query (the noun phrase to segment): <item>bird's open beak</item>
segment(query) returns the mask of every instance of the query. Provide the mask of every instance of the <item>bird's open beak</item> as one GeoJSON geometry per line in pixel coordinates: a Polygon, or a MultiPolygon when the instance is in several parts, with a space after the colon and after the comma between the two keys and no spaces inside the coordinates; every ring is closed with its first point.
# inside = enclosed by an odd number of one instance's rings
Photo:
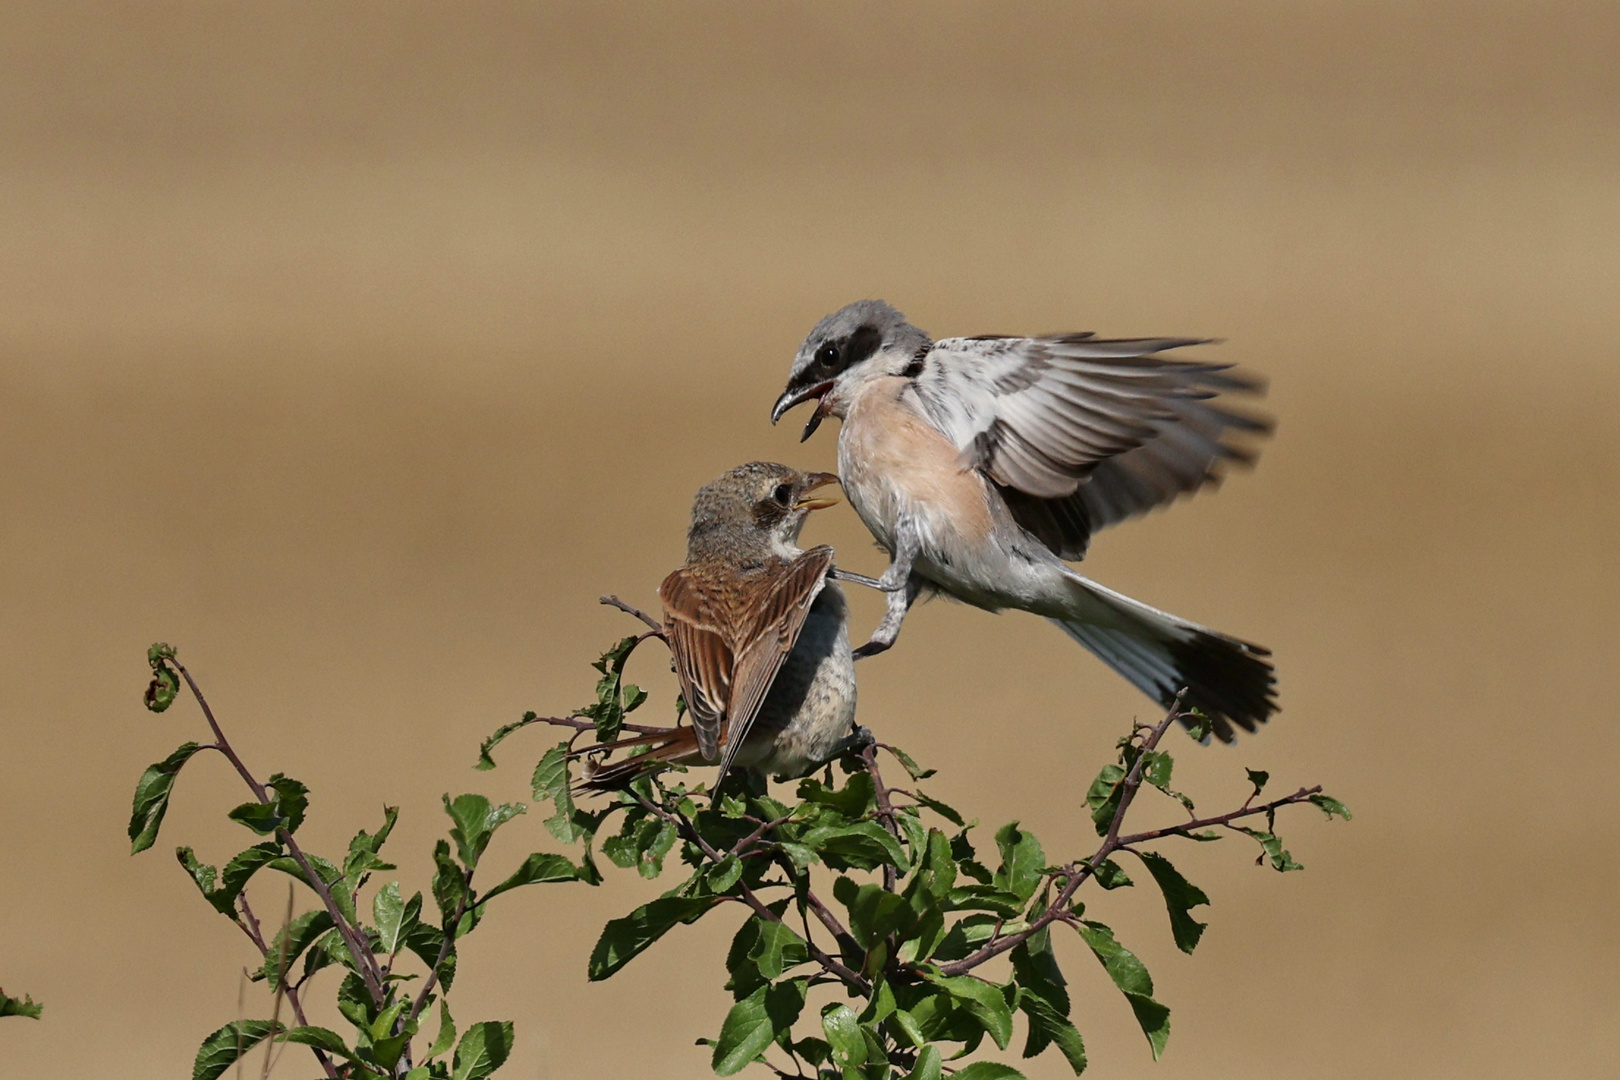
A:
{"type": "Polygon", "coordinates": [[[812,399],[821,399],[833,386],[833,380],[828,380],[799,391],[787,390],[779,398],[771,411],[771,423],[776,424],[785,413],[797,405],[812,399]]]}
{"type": "Polygon", "coordinates": [[[831,473],[812,473],[807,475],[808,485],[803,491],[795,504],[795,509],[816,510],[836,505],[840,500],[837,495],[812,496],[810,493],[819,489],[839,482],[838,477],[831,473]]]}

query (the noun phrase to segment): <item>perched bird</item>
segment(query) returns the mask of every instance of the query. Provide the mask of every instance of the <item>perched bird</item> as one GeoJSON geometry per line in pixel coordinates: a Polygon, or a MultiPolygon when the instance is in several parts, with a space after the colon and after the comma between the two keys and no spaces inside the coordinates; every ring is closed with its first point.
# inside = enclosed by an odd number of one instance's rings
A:
{"type": "Polygon", "coordinates": [[[1223,741],[1231,739],[1233,724],[1251,732],[1275,711],[1274,675],[1265,650],[1151,607],[1085,579],[1064,561],[1082,559],[1093,531],[1219,481],[1227,463],[1252,463],[1254,453],[1232,438],[1268,434],[1270,421],[1211,402],[1220,392],[1255,393],[1260,384],[1221,365],[1174,359],[1161,355],[1200,339],[1104,340],[1087,333],[1039,337],[989,336],[933,340],[885,302],[870,300],[849,305],[819,321],[799,349],[771,422],[801,402],[819,399],[803,439],[830,413],[843,421],[838,443],[839,475],[851,504],[893,561],[880,580],[839,571],[839,576],[888,591],[887,614],[857,658],[892,646],[908,608],[923,589],[934,589],[986,610],[1023,609],[1049,618],[1131,683],[1165,706],[1183,687],[1223,741]]]}
{"type": "Polygon", "coordinates": [[[838,755],[854,733],[856,689],[844,594],[830,576],[834,551],[825,545],[802,551],[796,543],[809,512],[838,503],[837,496],[817,493],[838,480],[832,473],[802,472],[780,464],[753,462],[732,469],[696,493],[689,533],[687,561],[660,585],[666,637],[692,726],[621,741],[614,746],[650,745],[651,751],[594,771],[586,786],[608,788],[656,763],[719,764],[721,779],[734,764],[777,775],[800,775],[838,755]]]}

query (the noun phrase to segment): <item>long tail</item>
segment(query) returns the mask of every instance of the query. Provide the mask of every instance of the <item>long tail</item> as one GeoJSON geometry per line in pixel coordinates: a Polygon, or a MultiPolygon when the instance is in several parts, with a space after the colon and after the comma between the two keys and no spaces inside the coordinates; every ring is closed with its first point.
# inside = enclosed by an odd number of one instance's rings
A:
{"type": "Polygon", "coordinates": [[[591,747],[581,753],[587,761],[585,778],[578,788],[583,791],[607,791],[621,787],[636,777],[669,764],[698,763],[702,761],[694,729],[687,725],[660,732],[630,737],[591,747]],[[647,751],[592,769],[591,764],[597,757],[616,750],[628,750],[643,746],[651,747],[647,751]]]}
{"type": "Polygon", "coordinates": [[[1274,670],[1267,649],[1209,629],[1134,600],[1071,572],[1073,615],[1051,620],[1123,677],[1167,708],[1181,689],[1189,691],[1186,701],[1211,718],[1213,734],[1225,743],[1234,738],[1233,724],[1251,734],[1276,711],[1274,670]]]}

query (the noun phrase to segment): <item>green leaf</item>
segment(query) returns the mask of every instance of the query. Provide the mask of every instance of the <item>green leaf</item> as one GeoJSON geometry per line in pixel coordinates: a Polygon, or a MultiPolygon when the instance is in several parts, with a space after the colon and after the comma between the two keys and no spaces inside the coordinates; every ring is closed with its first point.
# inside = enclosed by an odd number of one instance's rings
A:
{"type": "Polygon", "coordinates": [[[0,989],[0,1017],[15,1016],[37,1019],[42,1017],[43,1004],[34,1002],[30,996],[25,994],[22,999],[8,996],[0,989]]]}
{"type": "Polygon", "coordinates": [[[915,797],[920,805],[925,807],[959,827],[964,827],[966,824],[965,820],[958,811],[943,802],[919,792],[915,792],[915,797]]]}
{"type": "Polygon", "coordinates": [[[899,842],[886,830],[873,821],[862,821],[847,825],[822,825],[806,831],[799,839],[801,843],[819,853],[828,866],[837,869],[851,868],[869,870],[888,863],[904,874],[908,867],[907,857],[899,842]]]}
{"type": "Polygon", "coordinates": [[[623,639],[605,653],[593,665],[601,674],[597,687],[597,701],[578,711],[579,715],[592,719],[595,725],[598,742],[611,742],[619,736],[626,710],[621,684],[623,668],[630,654],[639,642],[639,636],[630,636],[623,639]]]}
{"type": "Polygon", "coordinates": [[[431,886],[434,897],[441,914],[441,922],[446,925],[457,913],[467,896],[466,873],[452,860],[449,844],[441,839],[436,844],[433,852],[436,870],[431,886]]]}
{"type": "Polygon", "coordinates": [[[857,819],[876,808],[875,785],[870,775],[863,771],[851,775],[842,788],[836,789],[828,787],[815,779],[807,778],[799,782],[797,794],[802,802],[831,807],[850,819],[857,819]]]}
{"type": "Polygon", "coordinates": [[[483,1022],[472,1024],[462,1037],[455,1054],[452,1080],[483,1080],[499,1068],[509,1056],[513,1041],[513,1024],[509,1021],[483,1022]]]}
{"type": "Polygon", "coordinates": [[[376,834],[368,834],[363,828],[350,841],[342,875],[351,893],[358,890],[371,870],[391,870],[396,868],[377,857],[398,819],[398,808],[384,805],[384,823],[376,834]]]}
{"type": "Polygon", "coordinates": [[[756,915],[752,920],[758,924],[758,934],[747,955],[763,977],[768,980],[776,980],[788,969],[809,959],[807,945],[792,929],[782,923],[763,920],[756,915]]]}
{"type": "Polygon", "coordinates": [[[903,893],[920,914],[943,903],[954,887],[957,869],[948,838],[939,830],[931,829],[928,834],[924,853],[903,893]]]}
{"type": "Polygon", "coordinates": [[[708,870],[706,879],[710,890],[718,894],[723,894],[729,891],[741,877],[742,863],[738,857],[728,852],[721,861],[708,870]]]}
{"type": "Polygon", "coordinates": [[[1103,889],[1110,890],[1134,885],[1133,881],[1119,865],[1110,859],[1106,859],[1093,868],[1093,877],[1103,889]]]}
{"type": "Polygon", "coordinates": [[[537,714],[528,710],[519,720],[501,726],[482,742],[479,751],[479,758],[474,768],[481,771],[491,770],[496,766],[490,752],[494,747],[515,731],[539,721],[537,714]]]}
{"type": "Polygon", "coordinates": [[[179,691],[179,678],[173,669],[161,661],[153,661],[153,677],[143,695],[143,701],[146,708],[155,713],[162,713],[173,703],[179,691]]]}
{"type": "Polygon", "coordinates": [[[275,773],[269,779],[266,786],[276,793],[274,801],[278,813],[284,820],[284,827],[288,833],[295,833],[304,820],[308,804],[308,788],[298,780],[287,777],[280,773],[275,773]]]}
{"type": "Polygon", "coordinates": [[[1045,857],[1039,841],[1033,834],[1021,831],[1016,821],[1005,826],[996,833],[995,839],[1001,854],[1002,862],[993,879],[994,885],[1017,896],[1022,901],[1029,900],[1044,877],[1045,857]]]}
{"type": "Polygon", "coordinates": [[[513,874],[481,896],[479,900],[480,906],[495,896],[511,889],[530,884],[572,881],[580,879],[580,870],[566,856],[544,853],[532,853],[513,874]]]}
{"type": "Polygon", "coordinates": [[[904,1080],[942,1080],[943,1072],[942,1056],[938,1048],[931,1044],[922,1048],[918,1055],[914,1068],[907,1074],[904,1080]]]}
{"type": "Polygon", "coordinates": [[[283,817],[278,813],[275,802],[264,803],[252,801],[240,805],[228,812],[228,817],[262,836],[272,834],[283,824],[283,817]]]}
{"type": "Polygon", "coordinates": [[[823,1030],[831,1047],[834,1061],[842,1067],[860,1066],[867,1059],[867,1045],[856,1014],[849,1006],[839,1003],[833,1003],[823,1008],[821,1019],[823,1030]]]}
{"type": "Polygon", "coordinates": [[[1252,797],[1260,795],[1269,780],[1269,772],[1250,769],[1246,769],[1246,774],[1253,787],[1252,797]]]}
{"type": "Polygon", "coordinates": [[[329,913],[322,908],[300,914],[279,930],[271,942],[269,950],[259,971],[272,991],[280,989],[282,976],[306,949],[335,926],[329,913]]]}
{"type": "Polygon", "coordinates": [[[1110,928],[1098,922],[1085,921],[1080,924],[1079,932],[1129,1003],[1150,1045],[1155,1060],[1161,1055],[1169,1035],[1169,1009],[1151,998],[1153,987],[1151,977],[1138,958],[1115,939],[1110,928]]]}
{"type": "Polygon", "coordinates": [[[924,972],[928,981],[942,988],[968,1012],[1002,1049],[1007,1048],[1012,1032],[1012,1020],[1011,1009],[1001,987],[972,976],[947,976],[924,972]]]}
{"type": "Polygon", "coordinates": [[[878,884],[867,884],[857,887],[849,878],[841,877],[836,880],[834,890],[835,896],[850,912],[849,927],[851,934],[862,947],[869,950],[892,934],[905,935],[916,925],[916,913],[902,896],[888,891],[878,884]]]}
{"type": "Polygon", "coordinates": [[[1280,838],[1273,832],[1253,829],[1237,825],[1229,826],[1252,837],[1261,845],[1262,854],[1256,861],[1257,866],[1268,861],[1274,870],[1282,872],[1304,869],[1303,865],[1294,860],[1289,852],[1283,848],[1280,838]]]}
{"type": "Polygon", "coordinates": [[[1070,1013],[1070,1001],[1066,988],[1066,981],[1060,970],[1051,941],[1049,926],[1033,934],[1011,950],[1010,956],[1017,984],[1029,995],[1039,996],[1061,1015],[1066,1016],[1070,1013]]]}
{"type": "Polygon", "coordinates": [[[1086,801],[1091,810],[1091,814],[1098,836],[1105,836],[1118,808],[1123,788],[1122,783],[1126,775],[1126,770],[1116,764],[1109,764],[1101,770],[1088,790],[1086,801]]]}
{"type": "Polygon", "coordinates": [[[574,820],[575,809],[570,788],[567,757],[569,744],[566,740],[546,752],[537,764],[531,782],[535,800],[552,800],[556,810],[555,815],[545,821],[546,828],[558,839],[566,843],[577,843],[584,833],[574,820]]]}
{"type": "Polygon", "coordinates": [[[1044,999],[1033,994],[1026,993],[1019,996],[1019,1006],[1028,1019],[1029,1031],[1023,1056],[1030,1059],[1050,1044],[1056,1045],[1077,1076],[1083,1072],[1087,1064],[1083,1041],[1078,1030],[1072,1022],[1044,999]]]}
{"type": "Polygon", "coordinates": [[[1321,809],[1330,821],[1336,815],[1348,821],[1353,817],[1350,810],[1340,801],[1325,794],[1318,793],[1309,796],[1309,801],[1321,809]]]}
{"type": "Polygon", "coordinates": [[[383,954],[391,955],[400,947],[405,909],[405,901],[396,882],[389,882],[380,888],[373,899],[373,917],[379,940],[379,949],[383,954]]]}
{"type": "Polygon", "coordinates": [[[938,771],[933,769],[923,769],[909,754],[897,747],[887,746],[886,748],[893,754],[914,781],[924,780],[934,775],[938,771]]]}
{"type": "Polygon", "coordinates": [[[487,847],[496,829],[525,811],[523,804],[505,804],[494,807],[487,798],[475,793],[459,795],[453,800],[444,795],[444,806],[453,823],[450,834],[456,845],[458,858],[468,870],[472,870],[487,847]]]}
{"type": "Polygon", "coordinates": [[[427,1061],[450,1051],[455,1044],[457,1031],[446,1000],[441,996],[440,1003],[440,1026],[434,1042],[423,1060],[427,1061]]]}
{"type": "Polygon", "coordinates": [[[196,742],[187,742],[179,747],[165,759],[148,767],[138,782],[134,795],[132,815],[128,831],[133,854],[149,849],[157,838],[169,801],[177,774],[184,765],[201,747],[196,742]]]}
{"type": "Polygon", "coordinates": [[[293,1043],[317,1048],[330,1054],[350,1060],[356,1060],[355,1055],[340,1036],[327,1028],[311,1025],[306,1025],[293,1028],[277,1036],[276,1041],[284,1043],[293,1043]]]}
{"type": "Polygon", "coordinates": [[[1151,852],[1136,852],[1159,886],[1165,900],[1176,944],[1185,953],[1192,954],[1207,924],[1194,920],[1189,913],[1190,908],[1209,904],[1208,897],[1199,888],[1187,881],[1165,857],[1151,852]]]}
{"type": "Polygon", "coordinates": [[[590,957],[587,975],[590,981],[600,981],[611,976],[677,924],[694,922],[718,902],[712,898],[665,896],[641,906],[627,916],[607,923],[590,957]]]}
{"type": "Polygon", "coordinates": [[[953,1074],[953,1080],[1024,1080],[1024,1074],[1012,1067],[1001,1063],[988,1061],[975,1062],[953,1074]]]}
{"type": "Polygon", "coordinates": [[[456,956],[453,946],[445,955],[443,961],[439,962],[439,956],[445,940],[442,930],[426,923],[419,923],[405,935],[405,946],[432,970],[437,963],[440,982],[447,993],[451,988],[456,970],[456,956]]]}
{"type": "Polygon", "coordinates": [[[738,1002],[729,1011],[713,1049],[712,1068],[719,1075],[726,1076],[734,1074],[753,1062],[775,1041],[788,1038],[804,1004],[807,980],[794,980],[774,986],[763,985],[738,1002]]]}
{"type": "Polygon", "coordinates": [[[245,1053],[276,1030],[277,1024],[268,1020],[238,1020],[227,1024],[214,1032],[203,1041],[198,1050],[193,1067],[192,1080],[217,1080],[245,1053]]]}

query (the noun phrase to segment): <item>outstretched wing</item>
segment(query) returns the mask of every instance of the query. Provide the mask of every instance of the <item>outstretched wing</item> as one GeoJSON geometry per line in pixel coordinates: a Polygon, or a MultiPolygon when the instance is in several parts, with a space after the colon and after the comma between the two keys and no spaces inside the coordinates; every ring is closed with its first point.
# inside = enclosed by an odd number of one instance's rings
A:
{"type": "Polygon", "coordinates": [[[963,466],[980,469],[1003,490],[1015,518],[1063,558],[1079,558],[1092,531],[1218,481],[1226,462],[1251,462],[1254,453],[1229,436],[1269,432],[1268,420],[1211,403],[1220,393],[1255,394],[1262,385],[1225,365],[1168,359],[1159,354],[1175,348],[1204,343],[1202,339],[1176,338],[1101,340],[1087,333],[1037,338],[952,338],[934,344],[914,382],[929,419],[957,445],[963,466]]]}
{"type": "Polygon", "coordinates": [[[833,550],[823,545],[804,552],[770,572],[764,583],[716,582],[695,567],[683,567],[668,576],[658,590],[665,608],[665,626],[681,688],[704,761],[721,760],[721,777],[729,767],[755,719],[777,672],[797,641],[807,615],[833,564],[833,550]]]}
{"type": "Polygon", "coordinates": [[[802,553],[783,566],[769,589],[761,590],[748,620],[750,629],[746,641],[740,645],[736,659],[720,775],[724,776],[742,745],[779,670],[797,642],[810,608],[824,586],[835,556],[832,547],[818,546],[802,553]]]}

